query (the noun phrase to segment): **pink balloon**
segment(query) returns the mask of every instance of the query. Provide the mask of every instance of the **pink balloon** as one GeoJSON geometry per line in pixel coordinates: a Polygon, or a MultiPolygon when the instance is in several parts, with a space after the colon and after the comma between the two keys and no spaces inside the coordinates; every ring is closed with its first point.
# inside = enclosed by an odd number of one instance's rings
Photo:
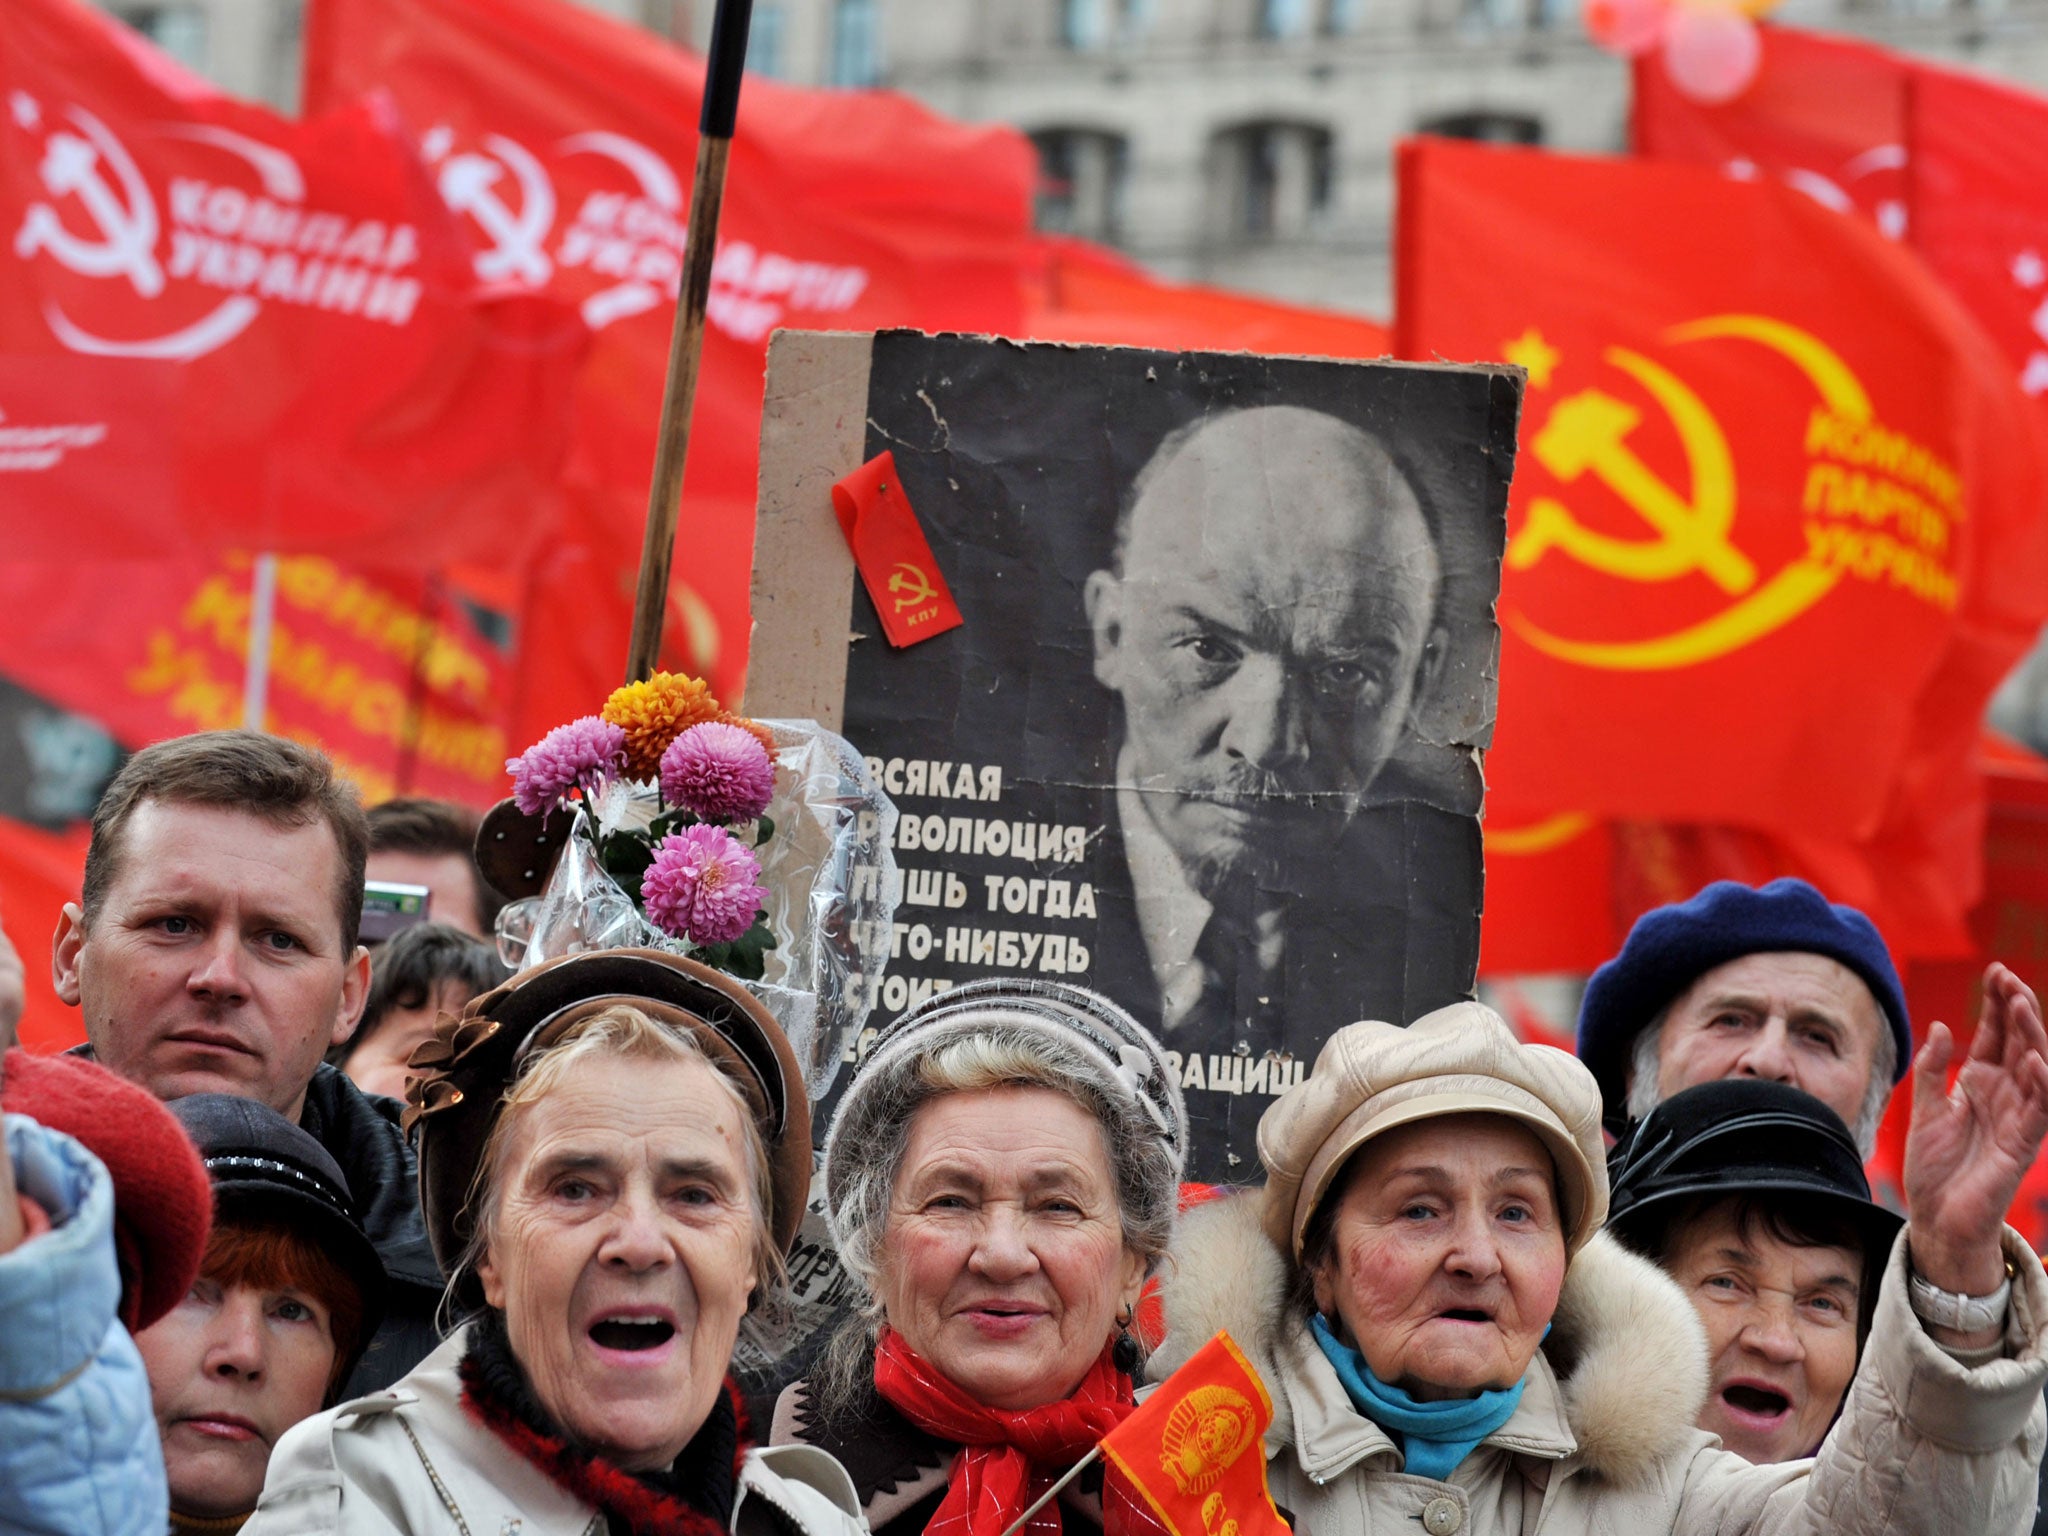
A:
{"type": "Polygon", "coordinates": [[[1671,79],[1681,92],[1701,102],[1712,103],[1728,101],[1746,89],[1756,76],[1760,64],[1761,44],[1757,28],[1748,17],[1733,11],[1680,4],[1671,15],[1663,37],[1663,62],[1671,79]]]}
{"type": "Polygon", "coordinates": [[[1582,19],[1589,36],[1604,49],[1625,56],[1634,56],[1648,51],[1662,39],[1671,14],[1670,0],[1583,0],[1582,19]]]}

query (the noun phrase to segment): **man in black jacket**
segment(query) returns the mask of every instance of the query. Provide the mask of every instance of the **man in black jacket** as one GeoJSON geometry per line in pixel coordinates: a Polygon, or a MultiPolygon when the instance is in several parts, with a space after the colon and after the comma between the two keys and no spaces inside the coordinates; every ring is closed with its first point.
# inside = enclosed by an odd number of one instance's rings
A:
{"type": "Polygon", "coordinates": [[[349,1397],[389,1385],[432,1350],[441,1284],[419,1215],[416,1161],[400,1130],[396,1103],[367,1098],[321,1057],[353,1032],[367,993],[369,960],[357,942],[368,840],[363,811],[324,754],[272,736],[222,730],[157,743],[134,756],[110,784],[94,814],[80,902],[65,907],[51,955],[56,991],[83,1012],[89,1054],[167,1101],[206,1091],[252,1098],[303,1125],[341,1165],[391,1284],[387,1318],[344,1391],[349,1397]]]}

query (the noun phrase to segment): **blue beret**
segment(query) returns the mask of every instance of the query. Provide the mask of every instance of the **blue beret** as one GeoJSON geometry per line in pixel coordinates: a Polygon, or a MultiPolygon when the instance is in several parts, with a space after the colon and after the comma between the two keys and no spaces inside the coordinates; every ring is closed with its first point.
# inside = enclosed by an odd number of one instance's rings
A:
{"type": "Polygon", "coordinates": [[[1637,1034],[1701,975],[1724,963],[1757,952],[1808,952],[1835,959],[1864,980],[1890,1024],[1896,1046],[1893,1082],[1904,1077],[1913,1055],[1908,1013],[1901,982],[1881,936],[1862,911],[1831,903],[1805,880],[1782,878],[1757,888],[1726,880],[1710,884],[1690,900],[1655,909],[1636,921],[1619,955],[1594,972],[1581,1002],[1576,1051],[1599,1082],[1610,1127],[1625,1119],[1626,1078],[1637,1034]]]}

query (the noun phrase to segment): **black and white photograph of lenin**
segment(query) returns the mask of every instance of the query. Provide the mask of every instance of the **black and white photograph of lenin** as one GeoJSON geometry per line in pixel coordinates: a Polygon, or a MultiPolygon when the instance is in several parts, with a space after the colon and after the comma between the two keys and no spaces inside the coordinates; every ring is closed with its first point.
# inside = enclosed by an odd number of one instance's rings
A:
{"type": "Polygon", "coordinates": [[[875,337],[867,393],[867,455],[888,451],[966,619],[963,627],[900,652],[887,646],[865,590],[854,593],[843,730],[879,768],[903,815],[896,848],[906,888],[880,1020],[943,984],[1006,971],[1058,975],[1102,991],[1156,1030],[1176,1054],[1197,1130],[1192,1178],[1252,1177],[1255,1122],[1273,1096],[1304,1074],[1329,1032],[1360,1017],[1406,1021],[1472,992],[1481,914],[1481,757],[1495,713],[1496,598],[1518,398],[1517,377],[1502,370],[1152,352],[887,333],[875,337]]]}

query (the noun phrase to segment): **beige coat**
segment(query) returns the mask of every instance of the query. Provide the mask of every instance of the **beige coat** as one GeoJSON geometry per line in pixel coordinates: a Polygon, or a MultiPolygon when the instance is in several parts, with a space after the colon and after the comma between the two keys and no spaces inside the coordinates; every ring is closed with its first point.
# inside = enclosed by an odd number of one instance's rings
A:
{"type": "MultiPolygon", "coordinates": [[[[261,1499],[242,1536],[589,1536],[605,1536],[601,1513],[557,1484],[461,1407],[458,1368],[468,1339],[460,1329],[391,1389],[355,1400],[301,1422],[280,1439],[272,1454],[261,1499]]],[[[867,1527],[847,1473],[827,1454],[805,1445],[750,1451],[743,1461],[730,1527],[735,1536],[866,1536],[867,1527]]]]}
{"type": "Polygon", "coordinates": [[[1398,1446],[1354,1408],[1303,1320],[1283,1315],[1288,1264],[1259,1228],[1259,1199],[1241,1196],[1203,1207],[1184,1218],[1164,1287],[1169,1336],[1150,1367],[1156,1380],[1225,1327],[1262,1371],[1277,1409],[1267,1446],[1272,1494],[1303,1536],[1782,1536],[2001,1536],[2031,1529],[2038,1467],[2048,1431],[2041,1395],[2048,1376],[2048,1277],[2015,1233],[2007,1232],[2007,1252],[2017,1268],[2004,1357],[1969,1370],[1933,1342],[1905,1303],[1904,1235],[1890,1258],[1868,1346],[1840,1418],[1815,1458],[1753,1467],[1694,1426],[1708,1381],[1705,1340],[1687,1297],[1655,1267],[1598,1234],[1571,1264],[1552,1332],[1532,1366],[1519,1408],[1443,1482],[1403,1473],[1398,1446]]]}

